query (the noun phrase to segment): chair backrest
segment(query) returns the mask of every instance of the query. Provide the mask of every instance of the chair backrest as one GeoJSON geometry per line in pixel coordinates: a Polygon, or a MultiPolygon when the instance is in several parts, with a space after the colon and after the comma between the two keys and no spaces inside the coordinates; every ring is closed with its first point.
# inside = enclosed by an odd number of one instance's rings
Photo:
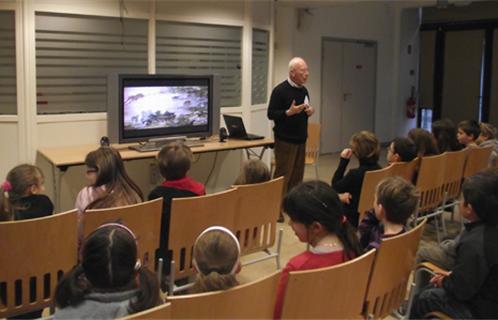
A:
{"type": "Polygon", "coordinates": [[[375,318],[385,318],[394,309],[398,308],[404,300],[406,293],[408,281],[415,262],[416,253],[426,220],[425,218],[419,225],[403,234],[390,238],[383,239],[377,253],[371,274],[366,296],[365,303],[366,316],[371,315],[375,318]]]}
{"type": "Polygon", "coordinates": [[[256,281],[235,287],[227,290],[196,294],[176,296],[168,296],[168,300],[172,302],[172,319],[272,319],[275,305],[277,287],[280,276],[280,272],[276,272],[272,274],[256,281]]]}
{"type": "Polygon", "coordinates": [[[363,307],[369,278],[375,255],[375,249],[353,260],[331,267],[302,271],[290,272],[288,282],[286,288],[284,302],[282,312],[282,319],[292,318],[303,319],[345,319],[358,318],[362,317],[363,307]]]}
{"type": "Polygon", "coordinates": [[[465,165],[464,174],[464,178],[470,177],[478,172],[487,168],[488,166],[489,160],[493,147],[489,146],[490,147],[483,147],[469,148],[465,165]]]}
{"type": "Polygon", "coordinates": [[[445,166],[443,182],[443,192],[446,192],[446,200],[450,200],[455,199],[459,197],[460,193],[464,170],[465,162],[467,154],[468,149],[461,149],[463,150],[449,152],[445,152],[446,159],[445,160],[445,166]]]}
{"type": "Polygon", "coordinates": [[[391,164],[390,168],[391,172],[391,176],[399,176],[410,182],[413,182],[417,167],[419,161],[418,158],[416,158],[409,162],[395,162],[391,164]]]}
{"type": "Polygon", "coordinates": [[[154,200],[126,206],[110,208],[86,210],[83,214],[83,221],[82,219],[84,237],[86,237],[97,228],[105,223],[118,222],[125,225],[131,229],[137,238],[138,242],[138,253],[143,265],[147,267],[154,272],[155,262],[154,263],[156,249],[159,248],[160,230],[163,198],[159,198],[154,200]]]}
{"type": "Polygon", "coordinates": [[[439,155],[422,157],[419,168],[416,186],[420,193],[419,208],[419,212],[429,211],[434,209],[441,203],[443,194],[442,189],[445,169],[445,162],[446,154],[439,155]]]}
{"type": "Polygon", "coordinates": [[[223,226],[234,231],[235,221],[235,216],[237,205],[237,194],[236,189],[231,189],[224,191],[204,196],[181,198],[176,198],[172,199],[168,248],[172,253],[172,258],[175,262],[175,279],[182,278],[192,275],[194,272],[192,264],[193,245],[198,235],[208,227],[216,225],[223,226]]]}
{"type": "Polygon", "coordinates": [[[321,125],[318,123],[308,123],[308,137],[306,142],[305,155],[305,164],[312,164],[316,162],[318,158],[319,154],[320,145],[320,133],[321,125]]]}
{"type": "Polygon", "coordinates": [[[128,316],[119,319],[122,320],[127,320],[150,319],[171,319],[171,303],[165,303],[161,305],[153,308],[148,309],[138,313],[132,314],[128,316]]]}
{"type": "Polygon", "coordinates": [[[283,185],[283,176],[263,183],[247,185],[240,185],[236,186],[237,204],[235,222],[234,228],[240,243],[242,254],[247,254],[266,249],[274,246],[276,235],[276,222],[279,217],[282,199],[283,185]]]}
{"type": "Polygon", "coordinates": [[[369,171],[365,173],[363,180],[360,196],[358,208],[359,216],[359,221],[360,223],[364,215],[365,211],[373,207],[373,202],[375,198],[375,190],[378,183],[385,178],[391,176],[390,170],[391,166],[377,170],[369,171]]]}
{"type": "Polygon", "coordinates": [[[0,319],[45,308],[52,305],[54,292],[59,279],[77,263],[77,210],[66,212],[41,218],[19,221],[1,222],[0,227],[0,319]]]}

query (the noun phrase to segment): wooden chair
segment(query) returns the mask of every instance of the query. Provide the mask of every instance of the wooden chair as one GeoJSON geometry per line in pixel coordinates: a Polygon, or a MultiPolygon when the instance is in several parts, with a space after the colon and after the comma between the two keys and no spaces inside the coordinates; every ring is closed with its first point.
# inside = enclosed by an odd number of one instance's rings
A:
{"type": "MultiPolygon", "coordinates": [[[[461,151],[445,152],[446,156],[442,192],[443,190],[443,200],[441,206],[441,210],[443,211],[448,208],[454,207],[458,202],[460,194],[463,177],[466,158],[468,150],[466,149],[459,150],[461,151]]],[[[442,219],[443,224],[444,226],[444,219],[442,219]]]]}
{"type": "Polygon", "coordinates": [[[267,255],[263,257],[249,261],[244,262],[244,266],[261,261],[274,258],[276,259],[277,269],[280,269],[280,252],[282,235],[282,231],[279,232],[277,244],[277,248],[275,253],[270,252],[270,248],[275,244],[276,232],[277,227],[276,222],[279,216],[281,207],[284,177],[280,177],[263,183],[255,184],[234,186],[236,190],[237,200],[237,204],[235,222],[235,230],[241,246],[242,255],[245,255],[261,251],[265,251],[267,255]]]}
{"type": "Polygon", "coordinates": [[[326,319],[324,318],[342,319],[361,318],[370,273],[374,260],[376,251],[375,249],[355,259],[335,266],[311,270],[290,272],[285,294],[284,302],[282,310],[282,319],[294,318],[299,319],[326,319]]]}
{"type": "Polygon", "coordinates": [[[401,305],[404,300],[410,275],[414,265],[417,250],[426,220],[423,220],[419,225],[405,233],[391,238],[383,239],[377,253],[371,274],[367,291],[365,302],[365,316],[377,318],[384,318],[401,305]]]}
{"type": "Polygon", "coordinates": [[[391,176],[391,166],[377,170],[367,171],[364,176],[360,196],[358,208],[359,216],[359,224],[367,210],[373,207],[373,203],[375,198],[375,192],[377,184],[385,178],[391,176]]]}
{"type": "Polygon", "coordinates": [[[52,306],[55,289],[58,282],[64,273],[72,269],[77,262],[77,214],[75,210],[46,217],[20,221],[0,222],[0,264],[1,268],[0,277],[0,318],[10,317],[42,309],[46,307],[52,306]]]}
{"type": "Polygon", "coordinates": [[[176,296],[168,296],[168,301],[171,301],[172,307],[172,319],[271,319],[274,312],[277,288],[280,277],[280,273],[276,272],[272,274],[256,281],[235,287],[227,290],[196,294],[176,296]]]}
{"type": "Polygon", "coordinates": [[[439,155],[422,157],[417,178],[416,186],[420,193],[419,205],[417,218],[415,220],[417,222],[430,217],[435,217],[436,231],[438,242],[440,242],[441,236],[439,230],[439,219],[443,211],[440,207],[443,200],[443,188],[446,160],[446,153],[439,155]],[[422,216],[418,215],[423,212],[422,216]]]}
{"type": "Polygon", "coordinates": [[[194,274],[194,270],[192,264],[193,246],[195,241],[199,234],[207,228],[216,225],[223,226],[233,231],[235,228],[235,219],[237,207],[238,195],[236,188],[216,193],[198,197],[176,198],[172,200],[168,246],[172,253],[172,257],[169,281],[169,294],[171,295],[175,292],[187,289],[190,285],[175,288],[174,281],[180,278],[185,278],[194,274]]]}
{"type": "Polygon", "coordinates": [[[171,319],[171,303],[166,303],[159,306],[145,310],[141,312],[133,314],[130,315],[119,319],[122,320],[129,320],[152,319],[171,319]]]}
{"type": "Polygon", "coordinates": [[[464,178],[470,177],[478,172],[487,168],[489,160],[493,147],[492,146],[488,147],[483,147],[469,148],[465,165],[464,174],[463,173],[464,178]]]}
{"type": "Polygon", "coordinates": [[[310,165],[314,166],[316,179],[319,179],[318,166],[318,162],[320,146],[320,135],[321,125],[318,123],[308,123],[308,137],[306,142],[305,157],[305,165],[310,165]]]}
{"type": "Polygon", "coordinates": [[[87,210],[82,216],[83,234],[86,237],[97,228],[105,223],[116,222],[122,223],[131,229],[137,238],[138,242],[138,253],[143,265],[148,267],[152,271],[154,271],[155,261],[155,252],[159,247],[160,229],[162,213],[162,207],[163,199],[159,198],[154,200],[132,205],[111,208],[87,210]]]}
{"type": "Polygon", "coordinates": [[[391,164],[390,166],[391,176],[399,176],[405,179],[410,182],[413,182],[419,160],[416,158],[409,162],[396,162],[391,164]]]}

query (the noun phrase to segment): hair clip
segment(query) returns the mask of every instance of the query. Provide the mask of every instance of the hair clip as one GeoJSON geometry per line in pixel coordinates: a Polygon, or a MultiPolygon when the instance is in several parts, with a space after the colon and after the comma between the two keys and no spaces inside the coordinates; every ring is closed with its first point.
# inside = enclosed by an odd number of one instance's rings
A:
{"type": "MultiPolygon", "coordinates": [[[[213,226],[206,229],[199,235],[194,243],[194,248],[200,239],[200,238],[207,233],[213,231],[221,231],[229,235],[233,239],[237,246],[238,253],[236,261],[230,272],[231,275],[235,274],[238,267],[239,263],[238,264],[240,258],[241,250],[239,242],[235,235],[228,229],[224,227],[220,226],[213,226]]],[[[200,270],[195,259],[193,257],[192,262],[196,269],[200,272],[200,270]]]]}
{"type": "Polygon", "coordinates": [[[10,182],[7,180],[5,180],[1,185],[2,188],[4,192],[10,192],[12,190],[12,186],[10,182]]]}
{"type": "Polygon", "coordinates": [[[348,220],[346,216],[344,215],[342,215],[341,222],[343,224],[345,224],[348,220]]]}

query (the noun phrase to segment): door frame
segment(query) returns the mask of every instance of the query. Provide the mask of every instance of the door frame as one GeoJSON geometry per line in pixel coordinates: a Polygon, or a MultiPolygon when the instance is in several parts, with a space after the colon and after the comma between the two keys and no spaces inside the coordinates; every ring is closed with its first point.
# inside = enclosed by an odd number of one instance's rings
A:
{"type": "MultiPolygon", "coordinates": [[[[320,123],[323,123],[323,114],[324,108],[323,101],[324,92],[323,88],[324,74],[323,69],[325,56],[324,53],[324,43],[327,41],[331,41],[345,43],[354,43],[372,45],[374,46],[374,84],[373,105],[373,109],[372,130],[375,134],[376,126],[376,111],[377,107],[376,103],[377,95],[377,80],[378,58],[378,42],[373,40],[357,39],[348,38],[334,37],[325,36],[321,38],[321,68],[320,91],[320,123]]],[[[321,130],[320,135],[320,144],[322,140],[323,130],[321,130]]],[[[322,153],[320,147],[320,155],[322,153]]]]}

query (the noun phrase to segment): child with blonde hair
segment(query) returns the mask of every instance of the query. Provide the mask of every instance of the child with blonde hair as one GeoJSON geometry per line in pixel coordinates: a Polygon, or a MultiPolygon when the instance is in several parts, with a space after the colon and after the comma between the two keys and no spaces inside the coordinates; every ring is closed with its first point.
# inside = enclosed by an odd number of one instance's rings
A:
{"type": "Polygon", "coordinates": [[[270,171],[266,164],[262,161],[258,159],[251,159],[246,161],[245,161],[242,167],[239,175],[233,184],[236,185],[252,184],[265,182],[271,180],[270,171]]]}
{"type": "Polygon", "coordinates": [[[87,154],[85,159],[86,171],[86,177],[88,181],[88,186],[82,189],[78,194],[75,206],[81,214],[87,209],[108,208],[121,206],[139,203],[143,201],[143,196],[142,192],[136,183],[130,178],[125,169],[123,161],[118,151],[112,147],[104,146],[87,154]]]}
{"type": "Polygon", "coordinates": [[[480,134],[477,141],[480,147],[489,147],[489,146],[493,148],[489,159],[488,167],[496,167],[498,162],[498,143],[497,138],[498,132],[495,126],[489,123],[480,123],[480,134]]]}
{"type": "Polygon", "coordinates": [[[240,272],[241,268],[240,259],[240,245],[235,235],[229,229],[219,226],[214,226],[208,228],[201,233],[195,241],[193,255],[193,263],[194,267],[198,273],[193,287],[191,293],[197,293],[228,289],[239,284],[236,278],[236,274],[240,272]]]}
{"type": "Polygon", "coordinates": [[[335,191],[341,194],[345,193],[350,196],[349,201],[344,201],[342,194],[341,199],[345,204],[345,213],[349,221],[353,226],[357,227],[359,214],[358,211],[359,200],[364,176],[367,171],[376,170],[381,168],[378,163],[380,151],[380,145],[377,138],[373,133],[366,131],[361,131],[352,136],[350,142],[350,148],[346,148],[341,152],[339,164],[333,176],[331,184],[335,191]],[[354,169],[349,170],[346,175],[345,172],[350,160],[354,154],[359,162],[359,167],[354,169]]]}
{"type": "Polygon", "coordinates": [[[6,180],[0,186],[0,221],[19,220],[38,218],[52,214],[54,209],[53,202],[45,195],[41,194],[44,190],[44,177],[42,171],[36,166],[28,164],[22,164],[11,169],[7,175],[6,180]]]}

